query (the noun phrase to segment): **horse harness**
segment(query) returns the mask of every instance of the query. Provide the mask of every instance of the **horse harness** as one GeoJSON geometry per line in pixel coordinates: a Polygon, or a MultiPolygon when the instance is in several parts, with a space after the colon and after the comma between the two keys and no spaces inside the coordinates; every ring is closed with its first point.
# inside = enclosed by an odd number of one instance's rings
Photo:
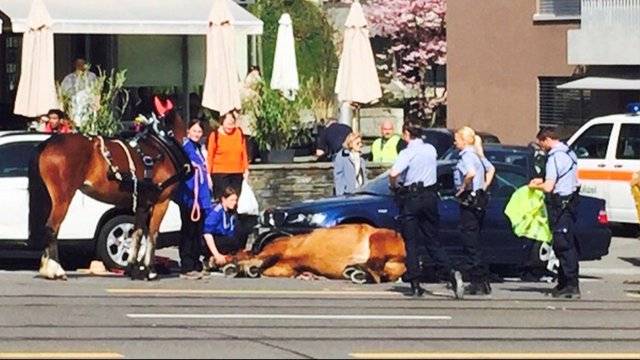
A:
{"type": "Polygon", "coordinates": [[[140,202],[139,197],[149,200],[145,195],[150,194],[156,196],[172,185],[189,177],[192,173],[192,168],[190,162],[179,145],[172,139],[166,139],[164,135],[151,132],[148,127],[127,141],[128,146],[120,139],[110,139],[124,151],[127,158],[129,168],[129,172],[121,171],[118,166],[113,163],[113,156],[105,144],[105,139],[101,136],[97,136],[100,146],[100,151],[108,167],[107,174],[108,180],[117,181],[126,189],[131,189],[133,203],[132,208],[135,213],[140,202]],[[164,159],[163,150],[169,157],[177,171],[174,175],[164,181],[157,184],[153,183],[153,169],[156,163],[164,159]],[[136,174],[136,169],[131,150],[135,151],[135,155],[140,159],[143,165],[143,178],[139,180],[136,174]],[[148,145],[158,150],[159,154],[153,156],[144,152],[140,144],[145,139],[148,145]]]}

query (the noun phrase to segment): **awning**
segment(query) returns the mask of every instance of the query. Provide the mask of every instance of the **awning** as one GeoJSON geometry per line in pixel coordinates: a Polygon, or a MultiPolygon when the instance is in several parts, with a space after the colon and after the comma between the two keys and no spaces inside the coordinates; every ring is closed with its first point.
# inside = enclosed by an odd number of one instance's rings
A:
{"type": "Polygon", "coordinates": [[[568,89],[591,90],[640,90],[640,79],[619,78],[601,77],[587,77],[576,80],[557,86],[558,89],[568,89]]]}
{"type": "MultiPolygon", "coordinates": [[[[75,0],[43,0],[53,19],[53,32],[59,34],[144,34],[167,35],[205,35],[207,30],[207,19],[213,4],[213,0],[75,0]]],[[[13,32],[20,33],[26,32],[26,21],[32,0],[0,0],[0,11],[10,18],[13,32]]],[[[249,35],[257,35],[262,34],[264,23],[232,0],[227,0],[234,19],[233,23],[236,30],[249,35]]]]}

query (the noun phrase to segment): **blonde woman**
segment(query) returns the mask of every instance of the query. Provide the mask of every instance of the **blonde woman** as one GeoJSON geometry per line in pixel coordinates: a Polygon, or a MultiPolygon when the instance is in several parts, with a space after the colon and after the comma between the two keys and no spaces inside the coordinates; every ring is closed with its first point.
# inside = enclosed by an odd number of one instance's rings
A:
{"type": "Polygon", "coordinates": [[[474,148],[476,152],[480,158],[484,166],[485,172],[485,182],[484,191],[487,191],[491,184],[495,175],[495,169],[486,157],[484,153],[483,143],[481,137],[475,134],[474,141],[474,148]]]}
{"type": "Polygon", "coordinates": [[[365,184],[367,180],[366,162],[362,155],[362,149],[363,145],[361,136],[357,133],[352,133],[347,136],[343,145],[343,150],[338,153],[334,161],[334,182],[336,195],[339,196],[346,194],[353,193],[359,188],[365,184]]]}
{"type": "Polygon", "coordinates": [[[455,145],[460,151],[460,157],[454,172],[454,179],[455,185],[458,190],[456,195],[460,200],[460,230],[465,256],[465,263],[463,268],[467,273],[471,281],[470,285],[465,288],[465,293],[472,295],[488,295],[492,292],[488,279],[488,267],[482,257],[482,251],[480,245],[480,233],[488,199],[486,192],[495,173],[495,169],[484,156],[481,143],[477,144],[479,138],[471,127],[462,127],[455,132],[455,145]]]}

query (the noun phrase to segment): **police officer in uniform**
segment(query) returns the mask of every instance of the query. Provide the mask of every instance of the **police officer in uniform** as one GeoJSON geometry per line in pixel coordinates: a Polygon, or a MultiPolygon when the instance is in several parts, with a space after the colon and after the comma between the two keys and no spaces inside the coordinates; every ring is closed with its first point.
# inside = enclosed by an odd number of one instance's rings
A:
{"type": "Polygon", "coordinates": [[[558,283],[552,294],[554,298],[580,299],[579,280],[579,262],[575,238],[573,233],[576,217],[577,203],[579,195],[579,184],[577,176],[577,156],[566,144],[562,143],[554,129],[550,128],[543,128],[537,135],[537,141],[541,148],[548,152],[548,156],[545,169],[545,179],[539,178],[532,179],[529,185],[532,188],[544,191],[547,195],[545,200],[550,224],[553,234],[553,249],[560,262],[558,273],[558,283]]]}
{"type": "Polygon", "coordinates": [[[480,243],[480,233],[488,202],[487,189],[492,181],[495,169],[491,163],[484,157],[479,136],[469,127],[462,127],[455,132],[455,144],[460,152],[460,157],[454,172],[454,180],[457,191],[456,196],[460,201],[460,230],[465,257],[463,269],[470,279],[470,285],[465,288],[465,294],[476,295],[488,295],[492,292],[488,277],[489,273],[487,265],[483,259],[480,243]]]}
{"type": "Polygon", "coordinates": [[[438,197],[436,191],[437,173],[436,150],[432,145],[425,143],[420,139],[419,130],[407,123],[403,127],[403,139],[409,144],[400,153],[390,172],[390,186],[396,193],[398,197],[400,208],[401,232],[405,242],[407,271],[404,278],[410,282],[412,295],[418,297],[423,295],[425,291],[420,285],[421,270],[418,251],[419,245],[424,245],[429,255],[441,269],[445,270],[451,284],[456,298],[461,299],[464,293],[461,273],[453,268],[451,260],[442,247],[438,239],[438,226],[439,222],[438,203],[438,197]]]}

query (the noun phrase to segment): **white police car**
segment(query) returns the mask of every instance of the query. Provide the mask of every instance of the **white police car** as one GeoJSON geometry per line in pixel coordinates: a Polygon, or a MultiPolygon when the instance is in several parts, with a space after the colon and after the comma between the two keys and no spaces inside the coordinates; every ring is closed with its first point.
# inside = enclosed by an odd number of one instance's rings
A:
{"type": "MultiPolygon", "coordinates": [[[[0,132],[0,202],[4,211],[0,215],[0,247],[6,251],[0,251],[0,256],[8,253],[15,254],[21,251],[27,252],[29,203],[28,184],[28,166],[32,153],[37,145],[48,138],[49,134],[21,132],[0,132]]],[[[131,210],[116,209],[111,205],[94,200],[78,191],[73,200],[59,232],[60,245],[88,246],[95,251],[96,257],[104,262],[109,269],[125,267],[128,259],[134,218],[131,210]]],[[[161,243],[173,242],[181,225],[180,215],[178,206],[172,202],[161,226],[161,243]]]]}
{"type": "Polygon", "coordinates": [[[630,182],[634,173],[640,171],[640,103],[629,104],[627,113],[611,115],[595,118],[589,121],[584,125],[569,139],[568,143],[578,156],[578,175],[582,185],[581,190],[582,194],[601,198],[606,200],[608,216],[610,221],[624,223],[638,223],[638,216],[631,192],[630,182]]]}

